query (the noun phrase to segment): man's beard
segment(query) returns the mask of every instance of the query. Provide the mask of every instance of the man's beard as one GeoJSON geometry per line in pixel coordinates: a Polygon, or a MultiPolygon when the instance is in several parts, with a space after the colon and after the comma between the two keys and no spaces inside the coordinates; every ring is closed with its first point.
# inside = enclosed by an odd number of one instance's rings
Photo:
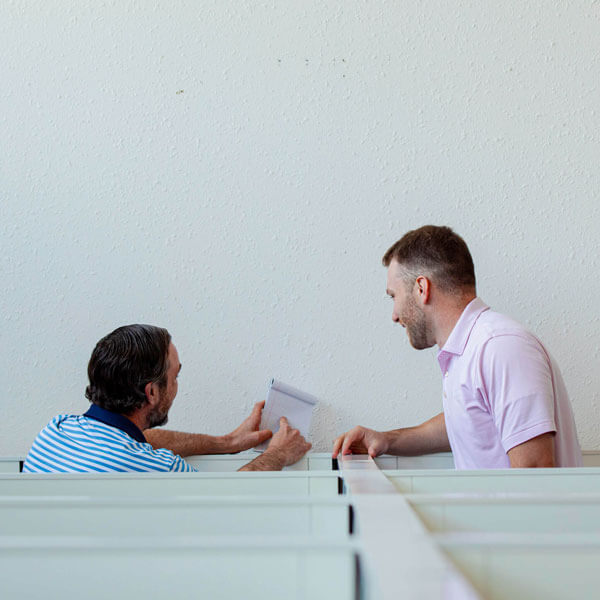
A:
{"type": "Polygon", "coordinates": [[[428,324],[425,317],[424,313],[414,300],[411,299],[407,309],[407,315],[402,320],[405,324],[410,343],[415,349],[419,350],[429,348],[435,344],[430,341],[431,337],[428,324]]]}
{"type": "Polygon", "coordinates": [[[162,412],[157,409],[152,413],[150,414],[149,421],[149,428],[158,427],[165,425],[168,421],[168,412],[162,412]]]}
{"type": "Polygon", "coordinates": [[[149,416],[149,428],[158,427],[165,425],[168,421],[168,412],[169,408],[165,407],[167,403],[164,395],[162,389],[160,392],[160,397],[158,405],[152,411],[149,416]]]}

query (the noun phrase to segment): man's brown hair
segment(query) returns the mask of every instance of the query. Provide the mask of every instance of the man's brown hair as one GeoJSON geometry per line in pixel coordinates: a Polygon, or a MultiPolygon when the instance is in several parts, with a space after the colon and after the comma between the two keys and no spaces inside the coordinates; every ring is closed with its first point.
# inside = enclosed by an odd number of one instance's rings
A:
{"type": "Polygon", "coordinates": [[[432,281],[445,291],[450,292],[458,291],[467,288],[475,288],[475,275],[472,257],[464,240],[449,227],[428,225],[408,232],[387,250],[383,257],[382,262],[387,268],[394,259],[405,268],[412,277],[422,274],[430,277],[432,281]]]}
{"type": "Polygon", "coordinates": [[[120,327],[101,339],[93,350],[88,366],[89,383],[85,393],[87,400],[107,410],[122,414],[129,415],[146,404],[145,385],[155,381],[162,389],[167,383],[168,353],[171,337],[167,330],[156,326],[140,324],[134,324],[120,327]]]}

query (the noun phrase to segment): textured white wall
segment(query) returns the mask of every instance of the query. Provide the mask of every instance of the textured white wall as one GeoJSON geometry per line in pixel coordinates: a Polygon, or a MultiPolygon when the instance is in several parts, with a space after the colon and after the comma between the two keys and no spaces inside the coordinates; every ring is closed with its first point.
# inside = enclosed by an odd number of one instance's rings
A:
{"type": "Polygon", "coordinates": [[[582,446],[600,449],[599,189],[600,121],[600,6],[597,1],[397,2],[114,1],[4,1],[0,8],[0,78],[1,310],[2,420],[0,454],[24,453],[38,430],[57,412],[83,412],[86,362],[96,340],[120,324],[147,321],[170,328],[184,364],[170,426],[222,434],[237,424],[274,376],[323,398],[312,432],[315,449],[328,450],[335,434],[358,423],[378,428],[415,424],[440,410],[440,382],[434,351],[411,350],[402,329],[393,326],[380,255],[407,230],[427,223],[450,224],[468,241],[475,259],[481,297],[492,306],[524,322],[543,339],[559,361],[572,396],[582,446]]]}

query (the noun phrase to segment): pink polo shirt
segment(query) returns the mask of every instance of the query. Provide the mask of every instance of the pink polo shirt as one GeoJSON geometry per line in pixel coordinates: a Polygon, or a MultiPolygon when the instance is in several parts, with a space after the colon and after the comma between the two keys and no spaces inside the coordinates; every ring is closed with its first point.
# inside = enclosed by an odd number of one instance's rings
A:
{"type": "Polygon", "coordinates": [[[582,458],[571,407],[565,385],[557,365],[539,340],[515,321],[491,310],[478,297],[467,305],[445,344],[438,354],[438,360],[443,376],[443,405],[447,432],[457,469],[507,468],[511,465],[506,451],[528,440],[547,432],[556,432],[555,441],[556,467],[582,467],[582,458]]]}

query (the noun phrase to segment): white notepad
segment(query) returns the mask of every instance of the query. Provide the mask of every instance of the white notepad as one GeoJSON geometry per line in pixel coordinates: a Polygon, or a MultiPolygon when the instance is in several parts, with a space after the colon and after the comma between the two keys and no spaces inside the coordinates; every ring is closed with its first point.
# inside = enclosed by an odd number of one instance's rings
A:
{"type": "MultiPolygon", "coordinates": [[[[272,379],[269,387],[260,425],[260,429],[270,429],[274,434],[278,431],[280,418],[284,415],[292,428],[298,429],[307,440],[310,429],[313,409],[318,401],[316,397],[279,381],[272,379]]],[[[267,440],[253,450],[261,452],[266,449],[271,440],[267,440]]]]}

